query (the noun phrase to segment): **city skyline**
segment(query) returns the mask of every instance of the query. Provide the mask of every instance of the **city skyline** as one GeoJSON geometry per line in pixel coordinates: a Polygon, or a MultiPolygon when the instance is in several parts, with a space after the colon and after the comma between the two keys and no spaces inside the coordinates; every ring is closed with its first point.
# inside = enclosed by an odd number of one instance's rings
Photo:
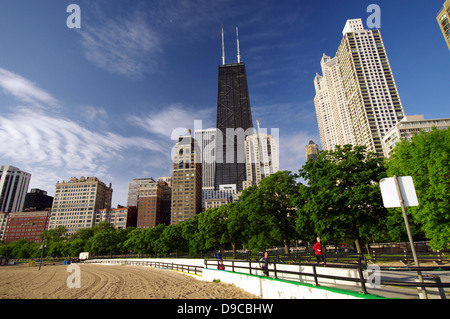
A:
{"type": "MultiPolygon", "coordinates": [[[[179,135],[189,128],[194,132],[194,120],[203,120],[203,129],[215,127],[217,100],[217,74],[222,55],[221,26],[224,26],[226,63],[237,62],[235,27],[239,26],[240,56],[246,67],[250,102],[254,122],[259,118],[262,128],[279,128],[280,170],[297,171],[306,161],[304,149],[310,140],[320,141],[314,106],[314,75],[320,71],[320,59],[323,54],[334,57],[342,37],[342,31],[347,19],[361,18],[365,27],[369,14],[366,10],[371,1],[348,1],[344,4],[336,4],[331,1],[312,3],[304,1],[248,1],[243,4],[236,1],[192,1],[187,4],[169,1],[136,1],[131,5],[101,1],[30,1],[20,0],[0,5],[0,123],[0,164],[14,166],[32,174],[29,188],[44,189],[53,197],[56,183],[73,177],[94,176],[113,186],[113,206],[126,204],[128,183],[137,178],[171,176],[171,151],[179,135]],[[81,9],[81,29],[69,29],[66,24],[67,5],[77,3],[81,9]]],[[[444,1],[438,0],[434,2],[409,1],[407,6],[399,2],[377,1],[381,9],[381,32],[406,116],[424,113],[425,119],[448,118],[448,101],[445,91],[450,80],[450,62],[448,49],[435,18],[444,1]]]]}

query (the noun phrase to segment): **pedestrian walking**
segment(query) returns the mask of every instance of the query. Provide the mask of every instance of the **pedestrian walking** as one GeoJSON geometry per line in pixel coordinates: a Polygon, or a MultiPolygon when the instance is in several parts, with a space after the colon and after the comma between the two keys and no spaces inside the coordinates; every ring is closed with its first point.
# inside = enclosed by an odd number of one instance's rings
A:
{"type": "Polygon", "coordinates": [[[264,257],[260,259],[260,266],[262,271],[265,276],[269,276],[269,271],[268,267],[270,262],[270,258],[268,257],[268,253],[266,250],[264,253],[264,257]]]}

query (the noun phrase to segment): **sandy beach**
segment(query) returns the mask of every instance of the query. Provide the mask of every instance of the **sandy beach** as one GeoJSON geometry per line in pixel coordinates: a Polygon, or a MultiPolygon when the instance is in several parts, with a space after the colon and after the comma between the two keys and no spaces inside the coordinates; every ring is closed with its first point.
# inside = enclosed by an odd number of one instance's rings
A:
{"type": "Polygon", "coordinates": [[[148,267],[111,265],[76,264],[80,267],[81,273],[80,288],[68,288],[67,279],[72,274],[66,271],[68,266],[60,265],[51,265],[43,266],[39,272],[38,266],[30,267],[26,265],[0,266],[0,299],[143,299],[253,299],[257,297],[239,288],[223,283],[205,282],[179,272],[148,267]]]}

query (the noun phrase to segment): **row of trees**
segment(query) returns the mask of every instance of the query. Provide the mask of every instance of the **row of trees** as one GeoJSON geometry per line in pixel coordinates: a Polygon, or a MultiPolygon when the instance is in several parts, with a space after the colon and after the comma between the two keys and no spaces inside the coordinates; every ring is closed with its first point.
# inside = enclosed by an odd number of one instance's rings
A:
{"type": "MultiPolygon", "coordinates": [[[[287,254],[293,241],[299,240],[307,244],[314,241],[316,236],[320,236],[324,241],[343,242],[353,241],[359,252],[364,245],[374,241],[406,241],[407,236],[400,209],[384,209],[379,183],[382,178],[395,175],[413,177],[420,206],[407,208],[413,235],[416,240],[430,239],[432,249],[448,249],[450,240],[449,173],[450,130],[434,130],[428,133],[422,133],[414,137],[412,142],[402,141],[396,148],[390,160],[383,162],[373,153],[367,153],[365,147],[346,145],[331,151],[321,151],[316,161],[309,161],[295,174],[289,171],[277,172],[262,180],[259,186],[254,186],[243,191],[240,201],[209,210],[177,225],[160,225],[151,229],[130,228],[126,230],[115,230],[110,225],[102,223],[91,229],[82,229],[69,238],[64,237],[64,228],[49,230],[47,254],[51,256],[75,256],[82,251],[89,251],[98,254],[124,253],[131,251],[143,255],[173,253],[187,253],[197,256],[210,249],[238,249],[244,247],[250,250],[259,251],[275,246],[283,245],[287,254]]],[[[0,245],[0,255],[20,254],[19,243],[0,245]]],[[[21,243],[31,250],[30,255],[39,253],[39,249],[31,249],[31,243],[21,243]]]]}

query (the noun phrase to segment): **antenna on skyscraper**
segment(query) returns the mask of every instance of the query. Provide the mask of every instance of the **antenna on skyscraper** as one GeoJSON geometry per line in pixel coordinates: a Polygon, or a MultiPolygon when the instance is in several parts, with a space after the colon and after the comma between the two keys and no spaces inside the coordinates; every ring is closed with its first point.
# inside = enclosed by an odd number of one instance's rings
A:
{"type": "Polygon", "coordinates": [[[236,27],[237,43],[237,55],[238,63],[242,62],[241,61],[240,50],[239,44],[239,40],[238,27],[236,27]]]}
{"type": "Polygon", "coordinates": [[[222,64],[225,65],[225,50],[224,41],[224,37],[223,24],[222,27],[222,64]]]}

